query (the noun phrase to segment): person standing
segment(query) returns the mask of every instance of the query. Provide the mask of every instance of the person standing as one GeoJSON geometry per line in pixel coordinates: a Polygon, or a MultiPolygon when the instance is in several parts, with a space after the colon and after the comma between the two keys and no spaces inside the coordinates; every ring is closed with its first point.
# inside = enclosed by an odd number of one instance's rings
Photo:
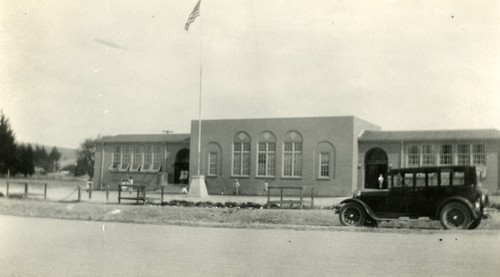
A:
{"type": "MultiPolygon", "coordinates": [[[[127,182],[128,185],[133,185],[134,183],[133,177],[131,176],[130,176],[128,181],[127,182]]],[[[128,190],[130,194],[133,190],[133,187],[132,186],[128,186],[128,190]]]]}
{"type": "Polygon", "coordinates": [[[382,189],[383,187],[384,178],[382,174],[379,174],[378,180],[379,188],[382,189]]]}
{"type": "Polygon", "coordinates": [[[235,179],[235,182],[233,184],[233,195],[239,195],[239,190],[240,184],[238,180],[239,179],[235,179]]]}
{"type": "Polygon", "coordinates": [[[268,191],[269,187],[268,181],[266,180],[265,179],[263,190],[263,194],[266,195],[268,191]]]}

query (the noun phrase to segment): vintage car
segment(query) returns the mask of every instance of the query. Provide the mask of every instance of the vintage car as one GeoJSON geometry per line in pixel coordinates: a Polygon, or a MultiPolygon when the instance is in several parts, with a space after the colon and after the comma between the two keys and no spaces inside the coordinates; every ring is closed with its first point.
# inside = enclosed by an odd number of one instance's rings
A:
{"type": "Polygon", "coordinates": [[[348,226],[378,226],[378,222],[396,220],[402,218],[415,219],[424,217],[433,220],[439,220],[445,229],[473,229],[478,227],[482,218],[487,217],[487,208],[489,204],[488,195],[481,185],[481,173],[473,166],[441,166],[437,167],[402,168],[389,170],[380,180],[381,189],[365,189],[356,191],[351,198],[343,200],[337,209],[341,224],[348,226]]]}

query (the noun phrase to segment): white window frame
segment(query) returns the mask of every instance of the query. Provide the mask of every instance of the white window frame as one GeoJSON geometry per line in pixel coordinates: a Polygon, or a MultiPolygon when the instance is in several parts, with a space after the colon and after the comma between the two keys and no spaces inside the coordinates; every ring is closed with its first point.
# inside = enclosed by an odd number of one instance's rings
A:
{"type": "Polygon", "coordinates": [[[130,171],[139,171],[142,165],[143,159],[142,146],[138,145],[134,145],[130,148],[132,148],[131,155],[132,153],[132,160],[130,168],[130,171]]]}
{"type": "Polygon", "coordinates": [[[287,178],[301,178],[302,176],[303,145],[302,142],[283,142],[282,173],[282,177],[287,178]],[[290,156],[290,165],[287,164],[287,156],[290,156]],[[292,146],[288,149],[287,151],[288,146],[292,146]]]}
{"type": "Polygon", "coordinates": [[[318,158],[318,178],[321,179],[330,179],[331,177],[331,153],[329,152],[320,152],[318,158]],[[323,158],[326,157],[326,159],[323,158]]]}
{"type": "Polygon", "coordinates": [[[232,169],[232,176],[245,177],[250,176],[250,157],[251,147],[250,143],[244,142],[233,142],[232,169]],[[237,148],[238,145],[238,150],[237,148]]]}
{"type": "Polygon", "coordinates": [[[218,176],[218,152],[209,152],[208,155],[208,170],[207,175],[210,176],[218,176]]]}
{"type": "Polygon", "coordinates": [[[415,144],[411,144],[407,146],[407,166],[410,167],[419,167],[421,164],[421,149],[420,145],[415,144]]]}
{"type": "Polygon", "coordinates": [[[276,142],[258,142],[257,147],[257,157],[256,176],[261,177],[267,177],[271,178],[275,177],[276,167],[276,142]],[[264,169],[264,173],[262,175],[261,169],[262,165],[264,169]],[[265,146],[262,149],[261,146],[265,146]],[[260,158],[263,157],[263,159],[260,158]]]}
{"type": "Polygon", "coordinates": [[[128,171],[132,163],[132,159],[131,148],[129,145],[122,145],[121,152],[121,162],[120,166],[119,171],[128,171]]]}
{"type": "Polygon", "coordinates": [[[116,171],[120,170],[122,158],[121,151],[121,145],[116,145],[114,146],[113,147],[113,155],[111,164],[109,168],[109,170],[116,171]]]}

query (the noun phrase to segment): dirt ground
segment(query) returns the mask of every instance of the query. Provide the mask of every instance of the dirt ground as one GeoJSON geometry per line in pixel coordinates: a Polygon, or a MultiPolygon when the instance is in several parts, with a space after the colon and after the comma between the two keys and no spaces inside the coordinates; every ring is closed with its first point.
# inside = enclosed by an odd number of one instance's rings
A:
{"type": "Polygon", "coordinates": [[[223,228],[214,228],[164,225],[132,224],[78,220],[65,220],[4,216],[0,214],[0,267],[2,276],[399,276],[497,276],[500,269],[498,250],[500,246],[500,234],[496,231],[481,230],[459,231],[393,232],[374,233],[363,228],[347,228],[337,227],[319,230],[223,228]]]}

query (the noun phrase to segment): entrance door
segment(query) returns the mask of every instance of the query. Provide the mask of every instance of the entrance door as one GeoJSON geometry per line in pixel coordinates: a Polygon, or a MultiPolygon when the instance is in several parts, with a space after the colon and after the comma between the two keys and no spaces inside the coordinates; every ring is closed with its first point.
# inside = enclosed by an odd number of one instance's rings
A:
{"type": "Polygon", "coordinates": [[[184,148],[184,149],[179,150],[176,155],[174,174],[174,184],[177,184],[182,183],[186,184],[188,183],[188,179],[181,178],[181,174],[184,178],[185,177],[187,172],[187,178],[189,178],[189,149],[184,148]]]}
{"type": "MultiPolygon", "coordinates": [[[[376,189],[380,188],[379,185],[379,176],[382,175],[383,177],[388,170],[388,159],[387,155],[385,151],[379,148],[374,148],[367,152],[365,159],[365,188],[371,188],[376,189]]],[[[387,180],[384,179],[382,183],[382,188],[387,188],[387,180]]]]}

